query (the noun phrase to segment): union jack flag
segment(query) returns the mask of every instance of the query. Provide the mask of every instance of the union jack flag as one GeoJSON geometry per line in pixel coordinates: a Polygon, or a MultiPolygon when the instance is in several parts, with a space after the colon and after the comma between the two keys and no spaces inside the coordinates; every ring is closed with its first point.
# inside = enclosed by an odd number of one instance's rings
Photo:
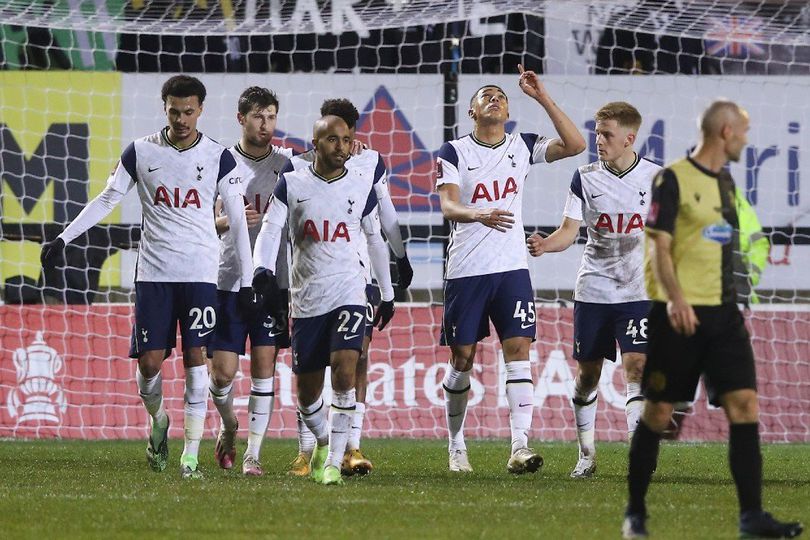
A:
{"type": "Polygon", "coordinates": [[[723,19],[712,19],[713,24],[704,36],[706,51],[709,55],[725,57],[746,58],[753,56],[764,56],[767,50],[761,45],[765,40],[761,30],[764,25],[762,20],[751,16],[742,17],[738,16],[731,16],[723,19]]]}

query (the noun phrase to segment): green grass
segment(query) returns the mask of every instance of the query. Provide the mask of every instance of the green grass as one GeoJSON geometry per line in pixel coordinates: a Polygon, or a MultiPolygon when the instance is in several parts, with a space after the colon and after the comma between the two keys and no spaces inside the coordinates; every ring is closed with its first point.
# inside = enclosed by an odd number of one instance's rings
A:
{"type": "MultiPolygon", "coordinates": [[[[475,473],[461,476],[448,473],[444,441],[367,440],[363,448],[374,460],[375,472],[367,478],[352,478],[343,486],[326,487],[285,475],[286,465],[297,452],[293,441],[268,440],[263,448],[263,460],[266,472],[263,478],[243,478],[239,473],[219,470],[213,461],[213,441],[204,441],[200,461],[207,478],[197,482],[180,480],[177,463],[183,442],[174,440],[170,444],[170,467],[159,475],[148,470],[144,455],[145,442],[0,441],[0,536],[4,538],[155,538],[159,537],[210,538],[297,538],[314,537],[362,539],[367,538],[580,538],[585,539],[618,538],[627,489],[625,480],[627,445],[600,444],[598,477],[578,482],[567,477],[577,457],[574,444],[537,444],[547,463],[536,475],[513,477],[505,471],[508,449],[505,441],[469,441],[469,452],[475,473]]],[[[735,491],[728,471],[725,445],[664,444],[648,500],[651,517],[648,525],[655,538],[736,538],[737,514],[735,491]]],[[[763,449],[765,464],[764,503],[777,517],[810,521],[810,445],[766,445],[763,449]]]]}

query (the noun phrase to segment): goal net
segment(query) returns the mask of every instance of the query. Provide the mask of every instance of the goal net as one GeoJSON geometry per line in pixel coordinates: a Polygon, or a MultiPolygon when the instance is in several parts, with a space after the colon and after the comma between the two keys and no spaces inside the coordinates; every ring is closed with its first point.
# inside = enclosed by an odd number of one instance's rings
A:
{"type": "MultiPolygon", "coordinates": [[[[696,117],[714,98],[725,96],[741,103],[751,114],[750,142],[731,174],[757,213],[770,243],[747,318],[757,358],[764,439],[771,441],[810,441],[810,271],[810,193],[803,178],[810,169],[808,93],[810,89],[810,10],[800,1],[599,1],[252,0],[0,0],[0,289],[0,437],[141,438],[149,425],[134,383],[135,363],[126,358],[133,316],[133,280],[141,212],[133,191],[105,221],[75,241],[66,251],[66,268],[43,273],[38,262],[41,243],[53,239],[102,188],[126,143],[164,127],[159,87],[171,73],[195,73],[209,91],[199,128],[228,146],[239,140],[235,101],[243,89],[254,84],[275,90],[281,100],[276,142],[302,151],[309,146],[312,125],[325,98],[347,97],[361,110],[357,136],[383,155],[415,275],[388,330],[375,333],[370,354],[365,434],[374,437],[442,437],[446,434],[441,384],[450,351],[438,345],[447,232],[433,187],[435,156],[443,141],[469,133],[468,98],[484,83],[499,84],[510,97],[510,130],[556,136],[549,118],[517,87],[517,63],[538,72],[554,99],[586,136],[589,148],[580,156],[532,168],[523,193],[525,230],[548,233],[558,225],[574,168],[596,160],[593,114],[606,101],[629,100],[645,117],[636,146],[641,155],[662,164],[683,156],[697,141],[696,117]]],[[[530,260],[539,331],[530,356],[536,388],[532,438],[574,440],[572,291],[585,237],[567,251],[530,260]]],[[[500,345],[491,337],[479,345],[465,430],[469,437],[508,437],[509,425],[500,345]]],[[[600,440],[626,439],[624,380],[619,363],[606,363],[601,382],[597,434],[600,440]]],[[[276,408],[267,436],[294,437],[296,401],[288,351],[279,356],[276,379],[276,408]]],[[[722,440],[726,435],[723,412],[710,408],[701,389],[682,433],[689,440],[722,440]]],[[[164,364],[164,395],[173,421],[172,436],[182,436],[183,369],[176,354],[164,364]]],[[[235,387],[238,414],[246,414],[250,358],[244,356],[235,387]]],[[[218,427],[215,408],[209,407],[208,434],[218,427]]]]}

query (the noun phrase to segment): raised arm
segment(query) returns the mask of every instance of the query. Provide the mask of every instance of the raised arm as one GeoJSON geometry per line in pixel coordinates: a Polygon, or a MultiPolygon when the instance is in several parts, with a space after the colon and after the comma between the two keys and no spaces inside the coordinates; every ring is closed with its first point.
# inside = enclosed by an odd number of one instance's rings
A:
{"type": "Polygon", "coordinates": [[[526,71],[519,63],[518,68],[520,73],[519,86],[524,93],[536,100],[545,111],[552,122],[559,137],[551,140],[548,145],[545,157],[545,162],[551,162],[578,154],[585,150],[586,146],[585,140],[575,125],[570,119],[557,105],[547,91],[537,75],[532,71],[526,71]]]}

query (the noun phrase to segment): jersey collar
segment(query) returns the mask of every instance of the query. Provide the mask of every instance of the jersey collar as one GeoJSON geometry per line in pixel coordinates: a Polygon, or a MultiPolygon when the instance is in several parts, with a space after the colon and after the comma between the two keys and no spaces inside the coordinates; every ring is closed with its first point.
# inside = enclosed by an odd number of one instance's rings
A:
{"type": "Polygon", "coordinates": [[[620,172],[613,168],[609,166],[607,162],[603,160],[603,166],[606,170],[619,178],[622,178],[628,174],[637,166],[641,159],[637,153],[634,153],[635,159],[633,163],[624,171],[620,172]]]}
{"type": "Polygon", "coordinates": [[[273,153],[273,147],[271,146],[269,150],[263,155],[258,157],[252,155],[246,152],[242,149],[241,145],[238,141],[234,148],[239,154],[248,159],[255,162],[259,162],[263,160],[269,156],[273,153]]]}
{"type": "Polygon", "coordinates": [[[332,183],[339,180],[343,178],[348,174],[348,170],[344,166],[344,171],[336,177],[330,179],[323,176],[316,172],[313,165],[309,165],[309,169],[312,173],[314,175],[321,180],[327,183],[332,183]]]}
{"type": "Polygon", "coordinates": [[[161,136],[166,143],[168,145],[173,148],[179,152],[184,152],[193,148],[201,141],[202,137],[202,133],[198,131],[198,135],[196,140],[192,144],[185,148],[180,148],[170,141],[168,137],[168,126],[161,129],[161,136]]]}
{"type": "Polygon", "coordinates": [[[693,159],[691,156],[687,155],[686,159],[690,164],[704,174],[713,178],[719,178],[723,171],[719,172],[715,172],[708,169],[703,166],[693,159]]]}
{"type": "Polygon", "coordinates": [[[502,140],[494,144],[490,144],[482,141],[477,138],[474,133],[470,133],[470,136],[475,143],[479,145],[490,149],[494,149],[499,147],[505,143],[507,139],[506,133],[502,140]]]}

